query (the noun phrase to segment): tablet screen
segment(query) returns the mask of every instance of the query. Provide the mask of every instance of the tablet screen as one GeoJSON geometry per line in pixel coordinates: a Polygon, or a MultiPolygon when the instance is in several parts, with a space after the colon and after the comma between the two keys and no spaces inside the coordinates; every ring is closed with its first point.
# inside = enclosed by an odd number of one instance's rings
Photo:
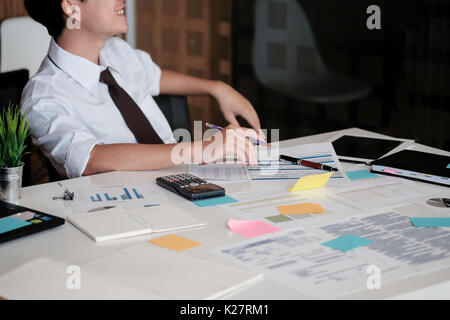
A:
{"type": "Polygon", "coordinates": [[[403,141],[391,140],[380,139],[372,138],[349,136],[345,135],[336,140],[332,143],[338,156],[345,157],[351,157],[356,158],[369,159],[373,160],[378,159],[399,146],[403,143],[403,141]]]}
{"type": "Polygon", "coordinates": [[[59,226],[64,224],[65,220],[61,218],[37,211],[23,207],[1,201],[0,202],[0,243],[6,242],[18,238],[36,233],[59,226]]]}
{"type": "Polygon", "coordinates": [[[0,221],[0,234],[6,233],[12,231],[29,226],[42,223],[45,221],[50,221],[52,218],[40,215],[33,212],[26,211],[21,213],[1,218],[0,221]]]}

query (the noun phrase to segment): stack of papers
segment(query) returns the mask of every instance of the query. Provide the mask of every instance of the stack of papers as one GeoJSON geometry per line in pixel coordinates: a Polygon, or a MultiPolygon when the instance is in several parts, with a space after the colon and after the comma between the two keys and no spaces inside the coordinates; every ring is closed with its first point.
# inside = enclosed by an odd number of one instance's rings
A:
{"type": "Polygon", "coordinates": [[[276,144],[269,148],[263,148],[261,146],[258,150],[258,164],[256,167],[244,166],[241,164],[228,164],[224,163],[200,165],[189,165],[189,173],[207,180],[237,181],[241,180],[270,181],[297,180],[304,177],[317,174],[324,173],[323,171],[278,160],[281,154],[318,163],[325,164],[332,167],[338,168],[340,172],[334,172],[331,178],[332,182],[331,185],[347,185],[350,181],[345,174],[331,143],[318,143],[279,149],[276,144]]]}
{"type": "Polygon", "coordinates": [[[285,284],[301,292],[320,299],[330,299],[368,290],[367,281],[371,273],[367,270],[380,270],[382,277],[382,285],[410,277],[450,268],[450,247],[447,240],[450,236],[450,230],[444,228],[436,229],[422,228],[418,230],[407,216],[393,212],[359,215],[338,221],[324,223],[311,228],[299,227],[236,244],[226,246],[212,250],[215,254],[229,259],[248,268],[262,272],[268,277],[285,284]]]}

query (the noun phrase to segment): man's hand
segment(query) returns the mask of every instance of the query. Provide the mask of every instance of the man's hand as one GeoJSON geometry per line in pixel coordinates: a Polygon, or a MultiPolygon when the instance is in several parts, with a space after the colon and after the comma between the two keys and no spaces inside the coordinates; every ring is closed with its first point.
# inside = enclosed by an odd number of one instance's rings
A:
{"type": "Polygon", "coordinates": [[[238,127],[240,126],[235,116],[242,116],[259,135],[259,140],[266,140],[265,136],[262,132],[259,118],[252,104],[244,97],[230,86],[220,81],[207,80],[194,77],[167,70],[162,70],[160,89],[160,94],[179,95],[191,95],[195,96],[210,95],[216,99],[225,118],[231,125],[238,127]]]}
{"type": "Polygon", "coordinates": [[[260,121],[258,116],[254,108],[250,102],[238,92],[228,85],[222,82],[217,82],[216,88],[214,89],[213,94],[214,98],[218,101],[220,108],[225,118],[231,125],[239,127],[239,124],[235,116],[241,116],[252,126],[255,131],[259,133],[261,138],[265,139],[264,136],[260,132],[261,128],[260,121]]]}
{"type": "Polygon", "coordinates": [[[220,131],[213,136],[206,142],[205,149],[202,150],[204,163],[213,163],[219,160],[223,160],[228,155],[232,155],[238,158],[240,162],[245,165],[248,163],[252,167],[257,165],[258,161],[256,151],[253,145],[247,137],[251,137],[257,139],[258,135],[254,130],[231,125],[229,126],[220,131]]]}

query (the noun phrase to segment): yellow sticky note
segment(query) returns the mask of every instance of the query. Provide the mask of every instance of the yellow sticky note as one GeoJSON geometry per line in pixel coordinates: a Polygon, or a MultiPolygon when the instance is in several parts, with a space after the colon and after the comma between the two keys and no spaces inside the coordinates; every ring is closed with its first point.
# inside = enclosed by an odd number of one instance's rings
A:
{"type": "Polygon", "coordinates": [[[330,172],[330,173],[321,174],[317,175],[313,175],[305,177],[299,179],[296,184],[293,188],[289,189],[289,191],[293,192],[306,190],[310,190],[324,187],[332,176],[334,172],[330,172]]]}
{"type": "Polygon", "coordinates": [[[294,215],[311,214],[316,213],[314,214],[322,213],[324,212],[324,208],[319,204],[309,203],[302,203],[304,204],[300,204],[285,206],[278,206],[277,208],[281,215],[294,215]]]}
{"type": "Polygon", "coordinates": [[[149,242],[157,245],[177,252],[181,252],[202,245],[202,243],[201,243],[184,238],[174,235],[170,235],[155,239],[154,239],[147,241],[149,242]]]}

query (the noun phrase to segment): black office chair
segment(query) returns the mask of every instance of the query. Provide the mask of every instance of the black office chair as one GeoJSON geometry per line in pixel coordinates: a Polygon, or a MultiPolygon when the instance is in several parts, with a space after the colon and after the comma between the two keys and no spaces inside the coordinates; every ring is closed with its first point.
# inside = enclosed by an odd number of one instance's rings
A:
{"type": "MultiPolygon", "coordinates": [[[[29,72],[25,69],[3,73],[0,73],[0,112],[3,112],[3,109],[8,107],[10,104],[15,105],[20,105],[21,98],[22,92],[29,78],[29,72]]],[[[28,154],[23,157],[23,161],[25,165],[23,170],[23,180],[22,185],[25,187],[31,185],[31,154],[28,154]]],[[[32,142],[29,136],[26,141],[26,145],[28,146],[28,151],[32,142]]]]}
{"type": "Polygon", "coordinates": [[[173,131],[180,129],[185,129],[192,133],[191,127],[191,123],[188,105],[186,96],[165,95],[161,95],[154,98],[156,102],[167,119],[173,131]]]}
{"type": "MultiPolygon", "coordinates": [[[[191,126],[189,111],[187,100],[186,96],[165,95],[161,95],[153,98],[167,119],[173,131],[177,129],[185,129],[192,133],[191,126]]],[[[50,182],[56,182],[65,178],[61,177],[57,171],[50,162],[51,161],[47,160],[47,166],[50,182]]]]}

